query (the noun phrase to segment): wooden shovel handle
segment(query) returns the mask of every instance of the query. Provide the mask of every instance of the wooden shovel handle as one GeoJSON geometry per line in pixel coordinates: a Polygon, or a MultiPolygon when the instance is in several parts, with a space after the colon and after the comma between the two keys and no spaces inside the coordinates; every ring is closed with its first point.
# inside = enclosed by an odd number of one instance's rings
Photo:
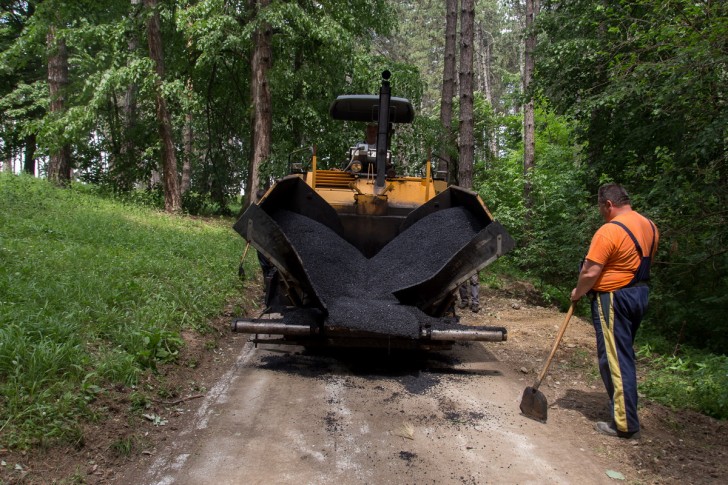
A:
{"type": "Polygon", "coordinates": [[[564,334],[575,309],[575,303],[572,301],[563,323],[560,328],[557,335],[550,353],[547,360],[536,381],[533,386],[534,391],[538,389],[549,367],[564,334]]]}

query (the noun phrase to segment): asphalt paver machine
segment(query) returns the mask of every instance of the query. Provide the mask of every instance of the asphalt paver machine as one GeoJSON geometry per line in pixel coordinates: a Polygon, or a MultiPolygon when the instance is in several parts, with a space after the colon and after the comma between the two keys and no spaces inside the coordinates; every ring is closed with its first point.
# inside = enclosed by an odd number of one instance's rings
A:
{"type": "Polygon", "coordinates": [[[293,173],[276,182],[256,204],[249,206],[233,228],[259,252],[266,266],[266,310],[260,318],[235,318],[232,323],[233,330],[256,335],[254,341],[332,346],[382,346],[414,348],[443,348],[459,341],[505,341],[508,333],[503,327],[461,325],[453,311],[458,286],[514,247],[514,240],[493,217],[477,193],[447,183],[446,170],[434,170],[429,159],[421,177],[397,175],[389,147],[393,124],[413,122],[415,109],[407,99],[391,96],[388,71],[383,72],[379,95],[340,95],[329,108],[333,119],[368,123],[369,139],[351,147],[342,169],[318,169],[314,150],[308,170],[293,167],[293,173]]]}

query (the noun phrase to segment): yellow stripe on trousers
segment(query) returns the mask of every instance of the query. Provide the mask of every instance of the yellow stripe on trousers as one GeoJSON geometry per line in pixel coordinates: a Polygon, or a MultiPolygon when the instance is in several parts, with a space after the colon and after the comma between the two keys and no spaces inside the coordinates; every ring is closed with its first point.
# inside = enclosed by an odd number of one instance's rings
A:
{"type": "Polygon", "coordinates": [[[608,321],[604,317],[604,309],[601,305],[601,300],[598,306],[599,310],[599,314],[608,362],[614,390],[613,401],[614,410],[613,415],[617,429],[623,431],[627,431],[628,429],[622,379],[614,333],[614,312],[613,303],[614,293],[609,293],[608,321]]]}

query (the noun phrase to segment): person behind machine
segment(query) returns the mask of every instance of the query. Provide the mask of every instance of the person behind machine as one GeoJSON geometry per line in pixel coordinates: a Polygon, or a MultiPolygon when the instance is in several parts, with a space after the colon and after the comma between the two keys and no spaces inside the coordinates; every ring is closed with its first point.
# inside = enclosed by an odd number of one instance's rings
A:
{"type": "MultiPolygon", "coordinates": [[[[368,123],[365,128],[365,136],[364,141],[358,143],[350,149],[350,155],[351,159],[346,163],[350,170],[355,159],[363,164],[361,171],[368,174],[370,172],[364,167],[368,164],[372,164],[372,168],[375,162],[377,145],[378,127],[377,123],[368,123]]],[[[396,176],[393,165],[388,158],[385,168],[387,177],[392,178],[396,176]]]]}
{"type": "Polygon", "coordinates": [[[377,135],[378,128],[377,124],[366,124],[366,135],[365,142],[368,147],[372,149],[376,149],[377,135]]]}
{"type": "Polygon", "coordinates": [[[470,306],[470,310],[475,313],[479,312],[480,307],[479,304],[479,274],[475,272],[467,281],[462,283],[458,288],[460,299],[459,308],[464,309],[470,306]]]}

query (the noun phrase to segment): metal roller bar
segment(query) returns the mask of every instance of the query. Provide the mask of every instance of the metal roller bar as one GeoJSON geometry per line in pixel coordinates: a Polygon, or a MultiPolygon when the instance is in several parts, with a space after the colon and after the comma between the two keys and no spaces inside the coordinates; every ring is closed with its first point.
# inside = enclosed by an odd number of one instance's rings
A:
{"type": "MultiPolygon", "coordinates": [[[[258,320],[234,319],[232,323],[232,331],[243,333],[294,336],[315,336],[320,334],[318,326],[286,324],[281,322],[265,320],[258,320]]],[[[507,340],[507,330],[502,327],[491,327],[493,328],[469,329],[454,329],[442,330],[422,328],[420,335],[421,339],[435,341],[489,341],[498,342],[507,340]]],[[[344,336],[357,337],[356,332],[352,333],[349,329],[328,328],[325,333],[330,337],[340,337],[344,336]]]]}
{"type": "Polygon", "coordinates": [[[496,329],[482,330],[432,330],[423,329],[421,334],[423,338],[428,338],[432,340],[447,341],[503,341],[507,340],[507,331],[501,327],[496,329]]]}
{"type": "Polygon", "coordinates": [[[297,336],[312,335],[317,333],[317,328],[306,325],[296,325],[265,321],[257,321],[241,319],[237,319],[232,321],[232,331],[236,332],[249,333],[279,335],[299,335],[297,336]]]}

